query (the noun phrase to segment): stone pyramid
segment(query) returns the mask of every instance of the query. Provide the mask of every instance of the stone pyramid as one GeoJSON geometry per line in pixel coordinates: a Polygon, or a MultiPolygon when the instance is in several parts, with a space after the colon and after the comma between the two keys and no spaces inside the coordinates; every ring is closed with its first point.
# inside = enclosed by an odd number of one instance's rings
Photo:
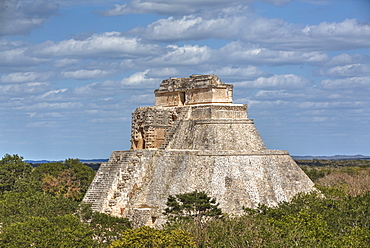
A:
{"type": "Polygon", "coordinates": [[[202,191],[217,199],[223,212],[233,215],[243,214],[243,207],[255,208],[259,203],[275,207],[280,201],[289,201],[296,193],[313,191],[314,184],[296,164],[287,151],[267,149],[254,125],[253,120],[247,118],[247,104],[232,104],[233,85],[222,83],[216,75],[193,75],[188,78],[171,78],[163,81],[155,92],[156,106],[137,108],[132,115],[131,149],[127,151],[114,151],[108,162],[101,165],[89,189],[84,198],[84,202],[91,203],[93,210],[117,216],[129,218],[135,226],[148,225],[159,225],[165,223],[165,218],[162,214],[168,196],[197,190],[202,191]]]}

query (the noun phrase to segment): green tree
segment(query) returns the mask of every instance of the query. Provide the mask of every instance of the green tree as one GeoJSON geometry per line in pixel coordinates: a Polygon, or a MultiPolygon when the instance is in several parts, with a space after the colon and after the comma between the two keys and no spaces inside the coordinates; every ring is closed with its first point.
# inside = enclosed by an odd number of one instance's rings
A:
{"type": "Polygon", "coordinates": [[[167,207],[164,211],[164,214],[167,215],[169,220],[196,220],[201,223],[203,223],[210,219],[214,218],[218,218],[222,216],[222,211],[218,208],[218,204],[215,199],[210,197],[204,192],[193,191],[189,193],[179,194],[175,196],[170,195],[166,203],[167,207]]]}
{"type": "Polygon", "coordinates": [[[26,220],[30,217],[40,217],[51,218],[59,215],[72,214],[76,212],[79,208],[79,202],[77,202],[67,198],[55,196],[41,192],[9,192],[0,196],[0,222],[3,222],[4,226],[13,223],[18,222],[22,222],[26,220]]]}
{"type": "Polygon", "coordinates": [[[4,193],[6,191],[12,191],[14,188],[15,183],[19,180],[20,180],[29,176],[32,170],[32,166],[24,162],[23,161],[23,157],[21,157],[17,155],[12,155],[6,154],[0,161],[0,194],[4,193]]]}
{"type": "Polygon", "coordinates": [[[64,163],[67,168],[72,170],[75,177],[78,179],[80,188],[82,193],[86,193],[87,190],[95,176],[95,172],[91,167],[87,166],[81,162],[77,159],[72,159],[70,158],[64,161],[66,162],[64,163]]]}
{"type": "Polygon", "coordinates": [[[56,177],[50,175],[46,175],[46,176],[42,178],[42,189],[43,191],[54,195],[61,196],[77,200],[80,200],[82,196],[82,190],[80,186],[80,182],[75,176],[72,170],[70,169],[66,169],[58,174],[58,176],[56,177]]]}
{"type": "MultiPolygon", "coordinates": [[[[87,166],[82,163],[77,159],[68,159],[64,162],[54,162],[41,164],[32,171],[31,176],[32,186],[33,184],[37,191],[41,191],[49,193],[53,195],[61,196],[70,198],[78,201],[82,200],[82,199],[95,175],[93,169],[87,166]]],[[[26,183],[21,184],[26,186],[26,183]]]]}
{"type": "Polygon", "coordinates": [[[140,248],[168,247],[175,248],[196,247],[192,237],[188,233],[184,231],[179,229],[170,231],[155,229],[146,226],[135,229],[129,229],[124,232],[121,239],[113,242],[110,248],[124,248],[131,247],[140,248]]]}

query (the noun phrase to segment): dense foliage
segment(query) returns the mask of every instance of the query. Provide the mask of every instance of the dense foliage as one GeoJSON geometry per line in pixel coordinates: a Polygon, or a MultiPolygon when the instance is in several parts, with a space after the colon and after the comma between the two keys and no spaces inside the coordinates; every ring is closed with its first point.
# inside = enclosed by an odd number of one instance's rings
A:
{"type": "Polygon", "coordinates": [[[20,156],[7,154],[0,161],[0,183],[1,187],[0,202],[0,247],[99,247],[108,247],[112,241],[121,238],[122,232],[131,226],[127,219],[118,218],[99,213],[92,212],[89,205],[81,204],[81,200],[93,178],[95,173],[92,169],[84,165],[76,159],[68,159],[64,162],[55,162],[42,164],[35,168],[24,162],[20,156]]]}
{"type": "Polygon", "coordinates": [[[14,223],[3,228],[3,232],[1,235],[1,246],[10,248],[29,247],[43,247],[47,248],[54,247],[93,247],[94,243],[92,238],[93,234],[93,230],[89,228],[89,226],[82,223],[80,221],[76,216],[70,214],[68,215],[63,215],[49,218],[41,217],[29,217],[26,221],[14,223]]]}
{"type": "Polygon", "coordinates": [[[174,248],[189,247],[196,247],[192,237],[185,231],[180,229],[172,230],[161,230],[148,227],[144,226],[133,230],[127,230],[123,233],[123,237],[119,240],[113,242],[110,248],[116,248],[139,247],[170,247],[174,248]]]}
{"type": "Polygon", "coordinates": [[[203,192],[196,191],[169,197],[165,213],[170,221],[160,229],[145,227],[131,229],[127,219],[114,217],[91,211],[89,204],[81,204],[81,200],[94,176],[94,171],[81,163],[76,159],[68,159],[64,162],[56,162],[43,164],[35,168],[24,162],[22,156],[6,154],[0,161],[0,247],[367,247],[370,242],[370,166],[367,160],[340,166],[340,162],[315,161],[316,165],[300,163],[301,167],[315,183],[320,192],[306,195],[297,195],[290,203],[284,202],[274,209],[262,205],[255,209],[245,209],[244,216],[232,217],[222,214],[215,199],[208,196],[203,192]]]}
{"type": "Polygon", "coordinates": [[[173,228],[176,229],[180,228],[186,231],[195,237],[197,247],[366,247],[370,242],[370,225],[369,221],[370,213],[370,192],[355,197],[349,196],[344,196],[343,192],[322,189],[326,197],[321,194],[298,195],[289,203],[281,203],[279,207],[275,208],[269,208],[265,206],[261,206],[257,209],[246,209],[246,215],[232,218],[225,217],[208,221],[206,225],[201,226],[193,221],[171,222],[167,224],[166,230],[173,228]]]}

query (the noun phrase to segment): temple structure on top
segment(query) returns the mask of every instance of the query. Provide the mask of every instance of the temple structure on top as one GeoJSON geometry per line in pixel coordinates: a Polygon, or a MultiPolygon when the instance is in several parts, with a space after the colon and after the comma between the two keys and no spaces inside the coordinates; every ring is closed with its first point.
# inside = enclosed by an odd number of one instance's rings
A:
{"type": "Polygon", "coordinates": [[[156,106],[172,107],[177,106],[182,106],[200,104],[213,104],[220,103],[225,104],[232,103],[232,97],[233,85],[223,83],[216,75],[193,75],[188,78],[172,78],[162,81],[160,88],[154,91],[155,95],[156,106]]]}
{"type": "Polygon", "coordinates": [[[287,151],[267,149],[254,125],[254,121],[248,118],[246,104],[232,104],[233,85],[223,83],[216,75],[193,75],[187,78],[172,78],[161,81],[159,89],[155,90],[155,106],[137,108],[132,115],[131,142],[131,150],[113,152],[108,162],[102,164],[84,199],[85,202],[92,203],[93,210],[127,218],[133,222],[134,226],[163,224],[166,220],[162,213],[169,195],[195,191],[204,191],[217,199],[223,212],[233,215],[243,214],[243,207],[255,207],[259,204],[274,206],[283,201],[288,201],[299,192],[308,192],[314,189],[312,182],[296,164],[287,151]]]}

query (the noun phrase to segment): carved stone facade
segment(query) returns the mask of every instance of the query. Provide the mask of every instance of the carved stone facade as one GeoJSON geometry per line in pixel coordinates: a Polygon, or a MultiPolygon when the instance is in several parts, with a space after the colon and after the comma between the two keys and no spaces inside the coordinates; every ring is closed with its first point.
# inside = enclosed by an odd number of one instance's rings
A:
{"type": "Polygon", "coordinates": [[[137,108],[132,115],[131,147],[129,151],[114,151],[108,162],[101,165],[84,199],[85,202],[92,203],[93,210],[128,218],[137,226],[146,225],[159,225],[164,223],[165,219],[162,213],[169,195],[195,191],[204,191],[217,199],[223,212],[233,215],[243,214],[243,207],[255,207],[260,203],[273,206],[282,201],[289,201],[296,193],[313,191],[313,183],[296,164],[287,151],[267,149],[254,125],[253,120],[247,117],[247,104],[232,104],[232,85],[223,83],[215,75],[194,75],[187,78],[171,78],[163,81],[155,92],[156,106],[137,108]]]}
{"type": "Polygon", "coordinates": [[[156,106],[161,106],[168,107],[200,104],[221,103],[232,103],[232,93],[233,85],[222,83],[216,75],[193,75],[188,78],[172,78],[162,81],[159,89],[155,90],[156,106]]]}
{"type": "Polygon", "coordinates": [[[159,148],[164,140],[165,135],[171,127],[178,117],[179,110],[171,108],[172,109],[155,108],[151,107],[137,108],[132,115],[131,146],[131,150],[142,149],[159,148]]]}

